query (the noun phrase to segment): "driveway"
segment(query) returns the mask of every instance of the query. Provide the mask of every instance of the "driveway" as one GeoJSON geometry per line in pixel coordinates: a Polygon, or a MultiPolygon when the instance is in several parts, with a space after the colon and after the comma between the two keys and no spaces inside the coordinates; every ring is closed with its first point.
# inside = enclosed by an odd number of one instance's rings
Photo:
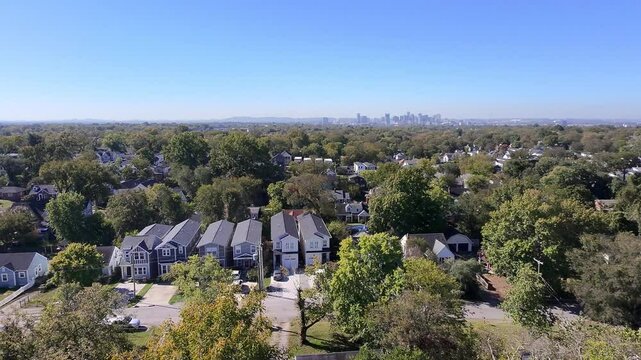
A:
{"type": "Polygon", "coordinates": [[[285,281],[272,281],[267,290],[267,295],[263,303],[265,310],[265,315],[271,319],[274,331],[272,335],[272,343],[286,350],[288,346],[290,331],[290,323],[298,317],[298,310],[296,304],[297,295],[295,290],[298,286],[305,288],[309,288],[309,278],[305,275],[289,275],[285,281]]]}
{"type": "MultiPolygon", "coordinates": [[[[121,282],[123,283],[118,283],[114,288],[114,290],[118,292],[124,296],[128,299],[130,299],[134,297],[134,283],[132,282],[121,282]]],[[[144,286],[146,284],[136,283],[135,286],[136,290],[136,294],[140,292],[144,286]]]]}
{"type": "Polygon", "coordinates": [[[169,305],[169,301],[175,293],[177,289],[175,285],[161,284],[153,284],[152,286],[137,305],[138,307],[145,306],[162,306],[169,305]]]}

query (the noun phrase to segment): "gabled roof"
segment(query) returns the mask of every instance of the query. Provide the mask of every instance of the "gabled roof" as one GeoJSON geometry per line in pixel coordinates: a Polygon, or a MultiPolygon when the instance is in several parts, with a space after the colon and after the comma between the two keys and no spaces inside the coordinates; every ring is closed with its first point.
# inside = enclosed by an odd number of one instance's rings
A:
{"type": "Polygon", "coordinates": [[[21,253],[0,253],[0,267],[5,267],[14,271],[23,271],[28,269],[34,258],[37,253],[35,252],[25,252],[21,253]]]}
{"type": "Polygon", "coordinates": [[[153,250],[163,241],[157,236],[149,234],[150,235],[146,235],[126,236],[123,240],[121,246],[122,250],[129,250],[139,246],[150,253],[153,250]]]}
{"type": "Polygon", "coordinates": [[[297,239],[298,237],[296,222],[295,218],[289,214],[282,211],[271,217],[271,237],[272,241],[278,240],[286,235],[290,235],[297,239]]]}
{"type": "Polygon", "coordinates": [[[298,216],[298,219],[300,231],[304,240],[315,235],[320,236],[331,236],[323,220],[318,216],[314,214],[309,213],[298,216]]]}
{"type": "Polygon", "coordinates": [[[184,246],[188,246],[195,237],[199,231],[200,223],[191,219],[187,219],[173,227],[167,234],[163,237],[161,246],[170,242],[177,243],[184,246]]]}
{"type": "Polygon", "coordinates": [[[56,188],[55,185],[47,184],[42,184],[40,185],[33,185],[29,193],[31,195],[37,194],[41,192],[46,192],[52,195],[54,195],[58,193],[56,188]]]}
{"type": "Polygon", "coordinates": [[[159,224],[153,224],[146,227],[137,234],[140,235],[152,235],[157,236],[157,237],[162,239],[173,227],[171,225],[159,224]]]}
{"type": "Polygon", "coordinates": [[[100,246],[96,247],[96,249],[101,255],[103,259],[103,264],[108,264],[110,261],[112,257],[114,252],[117,248],[114,246],[100,246]]]}
{"type": "Polygon", "coordinates": [[[233,236],[231,244],[233,246],[238,245],[242,243],[247,242],[251,243],[257,246],[261,244],[262,228],[262,223],[259,221],[250,219],[244,221],[237,224],[236,229],[233,236]]]}
{"type": "Polygon", "coordinates": [[[208,226],[197,245],[197,247],[201,247],[210,244],[216,244],[222,246],[229,246],[232,237],[234,232],[234,224],[226,220],[220,220],[213,223],[208,226]]]}
{"type": "Polygon", "coordinates": [[[22,187],[12,186],[2,186],[4,187],[0,187],[0,192],[3,193],[21,193],[26,191],[27,189],[22,187]]]}
{"type": "MultiPolygon", "coordinates": [[[[412,240],[416,241],[417,240],[427,248],[423,249],[420,250],[424,252],[430,250],[435,254],[437,254],[444,249],[448,249],[446,239],[443,233],[427,233],[423,234],[408,234],[406,235],[408,242],[412,240]]],[[[410,249],[406,249],[405,252],[407,253],[410,249]]],[[[415,243],[414,245],[419,245],[415,243]]]]}

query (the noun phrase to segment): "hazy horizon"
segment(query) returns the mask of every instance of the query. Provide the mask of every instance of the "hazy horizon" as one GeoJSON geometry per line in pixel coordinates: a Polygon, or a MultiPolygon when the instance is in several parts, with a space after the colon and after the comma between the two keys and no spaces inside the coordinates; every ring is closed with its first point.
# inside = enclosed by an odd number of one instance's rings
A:
{"type": "Polygon", "coordinates": [[[353,118],[357,112],[372,117],[409,112],[440,115],[453,119],[516,119],[520,118],[641,120],[641,21],[641,1],[498,1],[330,1],[315,3],[289,0],[270,2],[256,0],[211,2],[204,1],[170,2],[117,0],[104,3],[42,0],[31,2],[5,2],[0,7],[0,121],[61,121],[75,119],[97,119],[111,121],[184,121],[225,119],[230,117],[353,118]]]}

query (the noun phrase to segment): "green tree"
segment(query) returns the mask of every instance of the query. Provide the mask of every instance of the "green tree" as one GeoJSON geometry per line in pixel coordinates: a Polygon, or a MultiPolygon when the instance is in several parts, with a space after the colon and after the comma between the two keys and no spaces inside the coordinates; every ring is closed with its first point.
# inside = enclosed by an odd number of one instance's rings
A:
{"type": "Polygon", "coordinates": [[[530,329],[538,331],[546,330],[553,322],[553,316],[545,304],[546,292],[546,287],[542,278],[533,268],[530,264],[519,268],[516,274],[510,282],[512,286],[501,306],[513,321],[530,329]]]}
{"type": "Polygon", "coordinates": [[[435,262],[425,258],[412,258],[404,261],[403,288],[407,290],[420,291],[439,296],[441,301],[449,303],[455,302],[457,305],[460,292],[459,289],[460,287],[455,278],[449,275],[439,268],[435,262]]]}
{"type": "Polygon", "coordinates": [[[40,177],[46,182],[54,184],[59,192],[63,192],[72,191],[80,193],[84,198],[101,202],[106,201],[111,191],[111,186],[116,185],[116,181],[107,167],[102,166],[95,161],[79,159],[64,161],[52,161],[44,164],[40,169],[40,177]]]}
{"type": "Polygon", "coordinates": [[[146,195],[144,191],[130,191],[124,193],[116,194],[110,198],[106,208],[106,216],[108,221],[112,224],[117,236],[121,238],[128,232],[140,230],[154,221],[155,215],[150,206],[146,195]]]}
{"type": "Polygon", "coordinates": [[[425,177],[419,169],[410,169],[399,170],[382,185],[380,190],[370,199],[370,228],[376,232],[390,231],[399,236],[408,233],[419,233],[440,231],[444,228],[446,211],[449,206],[450,199],[449,195],[439,188],[431,186],[430,179],[425,177]]]}
{"type": "Polygon", "coordinates": [[[615,237],[601,235],[587,235],[581,238],[583,247],[573,250],[570,256],[572,267],[578,277],[569,281],[569,287],[581,303],[585,314],[593,320],[612,324],[629,326],[635,328],[641,327],[641,282],[638,277],[641,272],[641,243],[638,237],[623,232],[615,237]]]}
{"type": "Polygon", "coordinates": [[[477,296],[479,291],[479,284],[476,278],[477,275],[481,273],[482,267],[480,263],[475,259],[461,260],[457,259],[446,263],[447,273],[456,279],[460,285],[460,289],[467,298],[473,298],[477,296]]]}
{"type": "Polygon", "coordinates": [[[334,200],[331,194],[331,185],[328,181],[326,176],[310,174],[302,174],[302,175],[291,178],[284,184],[283,195],[286,200],[288,205],[293,208],[300,208],[311,209],[320,214],[329,217],[334,213],[334,200]]]}
{"type": "Polygon", "coordinates": [[[156,184],[146,190],[147,199],[151,210],[155,213],[157,221],[164,224],[176,224],[186,219],[188,215],[188,210],[185,203],[183,203],[179,195],[164,184],[156,184]]]}
{"type": "Polygon", "coordinates": [[[169,142],[163,149],[163,153],[168,161],[172,164],[186,166],[193,170],[198,166],[206,163],[209,150],[209,147],[200,133],[194,132],[182,132],[174,135],[169,142]]]}
{"type": "Polygon", "coordinates": [[[55,198],[50,200],[46,206],[46,210],[49,215],[49,221],[57,236],[62,239],[66,239],[69,242],[86,242],[87,238],[85,219],[83,212],[85,208],[86,199],[80,194],[75,192],[65,192],[60,194],[55,198]]]}
{"type": "Polygon", "coordinates": [[[270,179],[277,171],[276,167],[271,163],[268,150],[266,144],[259,142],[257,138],[247,133],[235,132],[231,132],[221,138],[212,147],[210,155],[210,165],[215,176],[220,176],[237,177],[250,176],[261,179],[270,179]]]}
{"type": "Polygon", "coordinates": [[[204,185],[199,188],[194,199],[194,207],[203,217],[203,222],[210,223],[222,219],[226,219],[232,221],[241,221],[246,219],[247,207],[253,204],[260,187],[261,181],[253,178],[245,177],[239,178],[216,178],[211,185],[204,185]]]}
{"type": "Polygon", "coordinates": [[[14,246],[27,245],[31,243],[36,239],[34,225],[34,220],[32,215],[30,212],[23,210],[10,210],[0,213],[0,244],[6,247],[9,246],[14,246]]]}
{"type": "Polygon", "coordinates": [[[269,184],[267,188],[267,193],[269,198],[269,202],[267,206],[271,214],[275,214],[281,211],[285,205],[286,201],[284,194],[285,181],[279,181],[269,184]]]}
{"type": "Polygon", "coordinates": [[[389,163],[379,163],[376,170],[369,170],[363,171],[359,174],[367,181],[367,185],[371,188],[373,188],[381,185],[388,179],[398,172],[401,168],[398,163],[391,162],[389,163]]]}
{"type": "Polygon", "coordinates": [[[211,256],[199,257],[197,254],[189,257],[188,261],[183,263],[177,263],[171,266],[170,272],[163,276],[172,282],[187,299],[213,302],[220,293],[225,291],[229,286],[232,280],[232,275],[230,270],[222,268],[217,260],[211,256]]]}
{"type": "Polygon", "coordinates": [[[95,245],[91,245],[78,243],[70,243],[65,249],[54,256],[49,264],[51,275],[52,275],[50,280],[53,284],[58,285],[65,283],[71,283],[75,282],[85,286],[89,285],[100,277],[102,269],[102,256],[98,252],[95,245]]]}
{"type": "Polygon", "coordinates": [[[397,284],[400,280],[402,257],[400,242],[396,237],[387,234],[382,233],[360,237],[358,244],[354,244],[351,239],[346,239],[341,242],[338,265],[329,285],[330,296],[336,323],[349,334],[356,335],[363,329],[365,310],[370,305],[398,290],[397,284]]]}

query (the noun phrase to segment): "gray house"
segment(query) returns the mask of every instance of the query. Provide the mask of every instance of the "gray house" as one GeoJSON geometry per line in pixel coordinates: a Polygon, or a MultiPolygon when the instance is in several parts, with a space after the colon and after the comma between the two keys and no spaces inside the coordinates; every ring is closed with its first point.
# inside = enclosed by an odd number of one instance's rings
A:
{"type": "Polygon", "coordinates": [[[327,227],[322,218],[314,214],[308,213],[298,216],[299,232],[299,236],[305,265],[312,265],[316,262],[321,263],[325,263],[329,260],[331,235],[327,227]]]}
{"type": "Polygon", "coordinates": [[[121,247],[123,255],[120,266],[122,279],[129,279],[133,277],[140,280],[154,278],[157,276],[158,264],[157,253],[154,249],[162,243],[162,239],[173,227],[169,225],[157,224],[146,226],[137,236],[126,236],[123,240],[121,247]]]}
{"type": "Polygon", "coordinates": [[[158,245],[155,249],[157,253],[158,267],[158,275],[160,276],[170,271],[171,265],[177,262],[182,262],[186,261],[193,248],[200,233],[200,223],[191,219],[187,219],[173,227],[162,239],[162,243],[158,245]]]}
{"type": "Polygon", "coordinates": [[[271,238],[273,249],[273,265],[275,270],[282,266],[287,268],[289,272],[293,274],[298,267],[299,263],[298,250],[299,252],[299,239],[296,221],[294,217],[282,211],[271,217],[271,238]]]}
{"type": "Polygon", "coordinates": [[[231,243],[233,250],[234,267],[245,268],[253,267],[255,264],[253,257],[258,251],[258,247],[261,246],[262,228],[262,224],[260,221],[249,219],[237,224],[231,243]]]}
{"type": "Polygon", "coordinates": [[[228,267],[233,264],[233,260],[231,242],[234,231],[234,224],[226,220],[220,220],[213,223],[208,226],[197,245],[199,256],[203,257],[209,255],[217,259],[222,267],[228,267]]]}
{"type": "Polygon", "coordinates": [[[27,252],[23,253],[0,253],[0,288],[11,288],[20,287],[48,273],[48,259],[39,253],[33,252],[27,252]]]}

